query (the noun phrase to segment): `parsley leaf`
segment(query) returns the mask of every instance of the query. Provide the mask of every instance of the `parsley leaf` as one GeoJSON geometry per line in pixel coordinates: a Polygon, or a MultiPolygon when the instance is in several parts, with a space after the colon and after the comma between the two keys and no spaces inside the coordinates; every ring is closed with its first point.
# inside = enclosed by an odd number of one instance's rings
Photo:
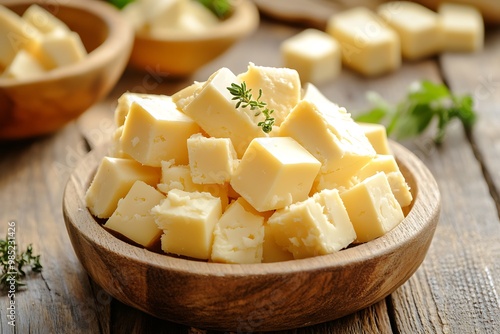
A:
{"type": "Polygon", "coordinates": [[[433,140],[439,145],[444,139],[447,125],[455,118],[459,119],[468,132],[472,127],[477,117],[473,107],[473,100],[470,95],[458,96],[452,94],[444,84],[436,84],[430,81],[425,80],[410,85],[406,98],[395,105],[392,105],[387,102],[379,95],[373,92],[369,92],[367,97],[372,106],[371,109],[355,117],[355,121],[373,123],[380,123],[386,126],[388,135],[398,140],[406,139],[420,135],[428,128],[434,119],[437,119],[437,132],[433,140]]]}

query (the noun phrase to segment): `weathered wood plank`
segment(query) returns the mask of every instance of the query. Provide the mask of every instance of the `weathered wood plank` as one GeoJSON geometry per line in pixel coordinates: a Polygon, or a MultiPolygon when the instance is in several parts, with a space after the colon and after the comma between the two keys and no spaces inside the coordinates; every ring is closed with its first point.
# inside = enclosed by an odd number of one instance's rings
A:
{"type": "Polygon", "coordinates": [[[4,294],[0,298],[0,333],[54,332],[77,333],[100,332],[99,322],[106,322],[107,305],[99,305],[86,274],[81,267],[71,247],[62,216],[62,192],[69,174],[80,158],[87,151],[74,125],[70,124],[65,129],[53,135],[17,143],[2,143],[0,150],[0,204],[0,234],[5,235],[8,221],[16,221],[16,240],[22,249],[32,242],[36,254],[40,254],[43,270],[41,274],[29,275],[26,288],[15,295],[16,317],[16,327],[11,326],[6,323],[8,299],[4,294]]]}

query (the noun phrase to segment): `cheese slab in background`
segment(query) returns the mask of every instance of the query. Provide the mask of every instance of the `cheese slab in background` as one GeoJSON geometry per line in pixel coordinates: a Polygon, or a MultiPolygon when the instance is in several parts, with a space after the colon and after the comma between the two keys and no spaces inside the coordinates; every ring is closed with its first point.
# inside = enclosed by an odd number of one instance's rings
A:
{"type": "Polygon", "coordinates": [[[123,152],[129,155],[141,163],[149,166],[160,167],[162,160],[168,161],[174,159],[176,164],[188,164],[187,139],[194,134],[200,132],[200,127],[191,118],[180,112],[172,101],[167,99],[140,99],[132,102],[130,109],[125,121],[122,135],[120,139],[123,152]]]}
{"type": "Polygon", "coordinates": [[[212,248],[211,259],[214,262],[231,263],[261,263],[262,261],[264,234],[264,217],[252,208],[241,196],[240,198],[230,204],[217,223],[214,230],[214,239],[212,248]]]}
{"type": "Polygon", "coordinates": [[[200,184],[224,184],[230,181],[238,162],[236,152],[230,138],[223,138],[205,137],[200,134],[194,134],[187,141],[188,156],[191,175],[193,182],[200,184]]]}
{"type": "Polygon", "coordinates": [[[152,208],[160,203],[166,197],[153,187],[141,181],[135,181],[126,196],[118,201],[117,207],[112,215],[103,226],[107,228],[119,233],[134,242],[147,248],[152,246],[159,241],[162,232],[155,223],[154,217],[150,212],[152,208]]]}
{"type": "MultiPolygon", "coordinates": [[[[257,99],[259,94],[259,90],[262,89],[262,95],[260,101],[264,101],[270,110],[274,110],[272,116],[275,120],[274,125],[279,126],[291,110],[300,99],[301,93],[301,83],[299,74],[295,69],[260,66],[250,63],[246,72],[239,74],[238,79],[245,82],[248,89],[251,89],[253,99],[257,99]]],[[[261,115],[259,120],[263,120],[261,115]]]]}
{"type": "Polygon", "coordinates": [[[280,127],[280,136],[288,136],[293,138],[306,149],[322,163],[321,173],[335,172],[354,172],[365,164],[376,155],[375,151],[358,124],[354,122],[346,110],[333,103],[328,103],[326,98],[319,101],[305,98],[297,104],[280,127]]]}
{"type": "Polygon", "coordinates": [[[7,68],[4,71],[1,76],[4,77],[18,79],[25,79],[34,78],[38,76],[43,75],[46,71],[42,64],[34,57],[28,52],[24,50],[19,50],[16,54],[14,58],[7,68]]]}
{"type": "Polygon", "coordinates": [[[341,198],[343,202],[356,232],[356,242],[367,242],[379,237],[391,230],[401,222],[404,218],[403,212],[392,192],[385,173],[379,172],[359,183],[350,189],[340,194],[341,198]]]}
{"type": "Polygon", "coordinates": [[[331,189],[320,192],[302,202],[297,202],[283,209],[278,210],[269,218],[268,223],[277,244],[292,253],[295,259],[305,258],[332,253],[340,250],[346,247],[354,241],[356,237],[355,231],[350,221],[349,216],[336,189],[331,189]]]}
{"type": "Polygon", "coordinates": [[[234,173],[230,183],[234,190],[238,193],[259,212],[279,209],[298,201],[306,200],[314,180],[321,166],[320,162],[296,141],[289,137],[269,137],[267,138],[255,138],[250,144],[234,173]]]}
{"type": "Polygon", "coordinates": [[[155,217],[155,221],[157,226],[165,232],[161,237],[161,246],[163,251],[170,253],[194,258],[204,260],[208,260],[211,254],[213,239],[213,232],[216,224],[220,218],[222,213],[220,199],[212,196],[208,193],[192,192],[186,192],[178,189],[174,189],[168,192],[166,199],[152,209],[152,213],[155,217]]]}
{"type": "Polygon", "coordinates": [[[62,32],[58,33],[43,35],[35,41],[31,52],[41,61],[45,68],[50,69],[54,69],[60,67],[77,63],[84,59],[87,54],[87,52],[79,35],[75,32],[62,32]]]}
{"type": "Polygon", "coordinates": [[[95,176],[86,194],[85,198],[87,206],[92,214],[99,218],[109,218],[116,209],[119,200],[125,196],[136,180],[141,180],[154,187],[159,182],[161,173],[160,168],[146,167],[134,160],[108,157],[104,157],[101,162],[98,168],[95,176]]]}
{"type": "Polygon", "coordinates": [[[314,29],[307,29],[282,42],[280,49],[283,62],[285,67],[292,68],[298,71],[302,83],[311,82],[317,84],[323,83],[332,80],[337,77],[340,73],[342,66],[341,52],[339,43],[330,35],[320,30],[314,29]]]}
{"type": "Polygon", "coordinates": [[[385,21],[390,26],[398,33],[401,43],[401,50],[403,57],[409,60],[417,60],[437,54],[441,50],[442,38],[439,17],[437,13],[419,4],[408,1],[391,1],[380,5],[376,11],[385,21]]]}
{"type": "Polygon", "coordinates": [[[234,83],[239,85],[242,82],[228,68],[221,68],[209,77],[203,86],[197,91],[191,102],[182,109],[187,116],[191,117],[210,137],[230,138],[237,153],[238,157],[242,156],[252,139],[256,137],[265,137],[267,136],[258,125],[258,121],[254,111],[249,108],[235,108],[237,102],[232,100],[233,97],[227,88],[234,83]]]}
{"type": "Polygon", "coordinates": [[[339,43],[342,51],[342,59],[344,65],[366,76],[376,76],[396,70],[401,66],[401,49],[399,36],[389,27],[371,10],[365,7],[355,7],[334,15],[327,22],[326,32],[336,39],[339,43]]]}
{"type": "Polygon", "coordinates": [[[441,51],[462,52],[474,52],[482,50],[484,45],[484,25],[483,18],[478,9],[471,5],[448,3],[443,3],[438,7],[438,12],[440,20],[440,27],[442,31],[442,42],[441,51]]]}

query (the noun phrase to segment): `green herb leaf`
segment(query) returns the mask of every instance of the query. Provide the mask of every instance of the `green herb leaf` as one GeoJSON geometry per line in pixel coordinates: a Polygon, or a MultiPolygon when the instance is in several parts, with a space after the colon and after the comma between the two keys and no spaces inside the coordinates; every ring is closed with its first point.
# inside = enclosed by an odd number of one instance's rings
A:
{"type": "Polygon", "coordinates": [[[132,2],[134,2],[134,0],[108,0],[110,3],[119,9],[122,9],[127,5],[132,2]]]}
{"type": "Polygon", "coordinates": [[[371,92],[367,96],[373,107],[369,110],[355,117],[355,120],[360,122],[379,123],[386,125],[388,135],[398,140],[406,139],[420,135],[431,125],[433,119],[437,119],[437,132],[433,140],[438,144],[444,140],[446,127],[454,118],[458,118],[462,123],[468,132],[471,128],[476,120],[476,114],[473,108],[473,101],[472,97],[468,95],[462,96],[454,96],[444,84],[436,84],[426,80],[424,81],[413,83],[409,88],[406,98],[402,101],[395,105],[391,105],[385,101],[382,97],[375,93],[371,92]]]}
{"type": "Polygon", "coordinates": [[[19,287],[26,284],[20,278],[26,276],[25,267],[28,266],[34,272],[41,272],[43,267],[40,262],[40,255],[34,255],[32,245],[28,245],[25,251],[19,253],[17,244],[14,239],[7,237],[4,239],[0,239],[0,289],[4,291],[10,291],[13,286],[16,292],[19,287]]]}
{"type": "Polygon", "coordinates": [[[250,110],[257,110],[253,116],[258,116],[262,113],[265,117],[265,120],[258,122],[258,126],[262,128],[263,132],[267,133],[271,132],[274,124],[275,119],[271,115],[275,110],[270,110],[266,107],[266,103],[259,100],[262,96],[262,90],[260,89],[256,100],[253,100],[251,89],[247,89],[246,83],[244,81],[239,85],[233,82],[230,87],[226,87],[233,97],[232,100],[238,101],[235,106],[237,108],[241,107],[245,108],[249,107],[250,110]]]}
{"type": "Polygon", "coordinates": [[[224,19],[228,17],[232,12],[232,5],[230,1],[231,0],[195,0],[202,4],[220,19],[224,19]]]}

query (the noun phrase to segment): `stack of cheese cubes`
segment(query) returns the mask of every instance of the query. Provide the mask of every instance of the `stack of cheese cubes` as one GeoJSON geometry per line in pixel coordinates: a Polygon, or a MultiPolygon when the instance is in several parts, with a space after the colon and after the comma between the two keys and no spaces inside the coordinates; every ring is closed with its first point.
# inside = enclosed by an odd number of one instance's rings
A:
{"type": "Polygon", "coordinates": [[[330,19],[325,30],[307,29],[284,41],[280,47],[285,66],[297,69],[303,80],[319,84],[332,79],[339,74],[342,64],[366,76],[375,76],[396,70],[400,67],[403,59],[414,61],[448,51],[474,52],[482,49],[484,40],[484,25],[482,16],[478,9],[469,5],[449,3],[441,4],[437,13],[419,4],[409,1],[392,1],[381,4],[375,12],[365,7],[356,7],[334,15],[330,19]]]}
{"type": "Polygon", "coordinates": [[[36,77],[56,68],[76,63],[87,57],[87,52],[78,34],[70,30],[66,24],[40,6],[33,4],[20,16],[0,4],[0,71],[2,77],[24,79],[36,77]]]}
{"type": "Polygon", "coordinates": [[[364,125],[355,123],[348,112],[329,100],[312,84],[302,86],[298,72],[292,69],[257,66],[250,63],[246,72],[236,75],[227,68],[222,68],[211,75],[206,82],[196,82],[171,96],[125,93],[119,99],[115,114],[117,128],[109,155],[104,157],[86,194],[86,204],[94,216],[106,219],[105,227],[144,247],[151,248],[160,241],[164,252],[196,259],[228,263],[258,263],[304,258],[336,252],[354,243],[367,242],[383,235],[404,220],[403,209],[412,203],[412,194],[387,144],[385,129],[382,125],[364,125]],[[228,87],[244,82],[255,96],[261,91],[261,98],[273,112],[275,123],[271,133],[264,133],[258,124],[264,116],[241,106],[237,107],[228,87]]]}

